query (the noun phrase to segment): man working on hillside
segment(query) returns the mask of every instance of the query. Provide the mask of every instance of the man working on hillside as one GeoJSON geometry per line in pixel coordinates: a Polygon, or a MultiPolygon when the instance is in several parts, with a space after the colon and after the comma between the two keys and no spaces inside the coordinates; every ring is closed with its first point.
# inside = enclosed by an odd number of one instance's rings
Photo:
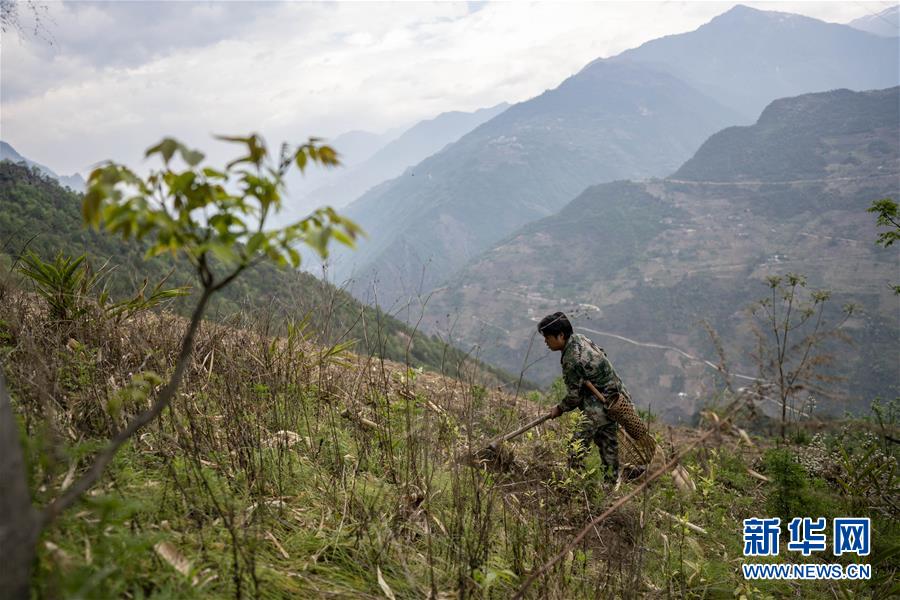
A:
{"type": "Polygon", "coordinates": [[[586,336],[574,332],[571,324],[564,313],[558,312],[543,318],[537,328],[544,337],[547,347],[553,351],[562,351],[561,364],[567,392],[561,402],[550,411],[549,418],[556,418],[565,412],[580,408],[584,417],[574,435],[574,446],[570,455],[570,465],[579,469],[592,441],[597,444],[605,470],[604,477],[609,481],[616,481],[619,471],[618,444],[617,436],[618,424],[607,414],[607,406],[617,400],[631,402],[624,385],[607,358],[605,352],[586,336]],[[605,406],[583,382],[590,381],[605,399],[605,406]]]}

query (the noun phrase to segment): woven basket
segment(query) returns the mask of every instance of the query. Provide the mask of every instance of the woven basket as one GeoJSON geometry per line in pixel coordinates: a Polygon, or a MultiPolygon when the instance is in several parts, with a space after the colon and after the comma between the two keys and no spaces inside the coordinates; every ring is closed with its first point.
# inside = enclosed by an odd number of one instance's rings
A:
{"type": "Polygon", "coordinates": [[[633,404],[627,396],[619,395],[606,409],[609,417],[620,425],[619,434],[620,462],[636,465],[648,465],[652,460],[656,450],[656,442],[650,434],[649,427],[637,413],[633,404]]]}

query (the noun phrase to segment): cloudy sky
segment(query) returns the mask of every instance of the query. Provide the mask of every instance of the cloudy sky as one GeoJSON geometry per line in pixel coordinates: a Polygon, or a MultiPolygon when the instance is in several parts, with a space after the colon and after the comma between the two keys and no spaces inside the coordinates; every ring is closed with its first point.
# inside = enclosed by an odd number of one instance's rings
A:
{"type": "MultiPolygon", "coordinates": [[[[614,55],[650,39],[694,29],[736,4],[731,2],[498,2],[352,2],[119,2],[54,2],[39,5],[45,30],[35,37],[29,11],[20,3],[21,34],[9,29],[0,40],[0,136],[23,154],[63,174],[81,171],[98,160],[113,159],[137,166],[144,149],[165,135],[174,135],[216,158],[227,150],[211,140],[210,134],[260,132],[272,143],[315,135],[329,137],[354,129],[381,132],[450,110],[466,110],[525,100],[555,86],[595,58],[614,55]]],[[[799,13],[839,24],[882,11],[895,2],[744,2],[757,8],[799,13]]]]}

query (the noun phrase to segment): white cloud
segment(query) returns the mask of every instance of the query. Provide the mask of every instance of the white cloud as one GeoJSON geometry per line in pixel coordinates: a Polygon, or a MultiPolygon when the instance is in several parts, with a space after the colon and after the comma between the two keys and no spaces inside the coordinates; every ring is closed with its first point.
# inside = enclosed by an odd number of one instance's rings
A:
{"type": "MultiPolygon", "coordinates": [[[[193,146],[213,148],[209,134],[261,131],[273,142],[304,139],[309,134],[332,136],[350,129],[381,130],[451,110],[471,110],[504,101],[519,102],[553,87],[595,58],[612,55],[662,35],[692,30],[733,4],[712,2],[618,3],[490,3],[473,9],[465,3],[290,3],[70,2],[52,6],[54,46],[6,37],[2,43],[0,135],[24,154],[66,174],[103,158],[137,162],[143,149],[163,135],[176,134],[193,146]]],[[[879,10],[880,3],[751,3],[761,8],[801,13],[840,22],[879,10]]]]}

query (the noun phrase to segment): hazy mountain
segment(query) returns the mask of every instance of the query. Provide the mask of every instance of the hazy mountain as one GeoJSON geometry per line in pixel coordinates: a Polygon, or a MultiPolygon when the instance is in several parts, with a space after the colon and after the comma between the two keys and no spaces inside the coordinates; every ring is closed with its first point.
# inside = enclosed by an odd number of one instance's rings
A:
{"type": "MultiPolygon", "coordinates": [[[[507,104],[503,103],[492,107],[470,112],[451,111],[427,120],[421,121],[404,131],[395,129],[379,136],[365,132],[351,132],[327,141],[340,153],[341,166],[334,169],[322,169],[289,175],[288,188],[291,192],[286,210],[278,218],[279,222],[294,221],[320,206],[327,205],[337,208],[342,208],[376,185],[399,175],[404,169],[421,161],[507,108],[507,104]]],[[[310,257],[312,262],[318,264],[316,257],[310,257]]]]}
{"type": "Polygon", "coordinates": [[[765,105],[777,97],[840,87],[883,88],[899,83],[897,41],[796,15],[761,11],[738,6],[695,31],[655,40],[612,59],[596,61],[555,89],[513,107],[399,177],[369,191],[347,210],[368,229],[372,241],[348,258],[346,254],[334,258],[332,272],[339,281],[353,276],[357,296],[367,299],[374,279],[381,299],[387,306],[420,292],[425,293],[485,247],[529,221],[551,214],[589,185],[617,179],[668,175],[690,156],[707,136],[725,125],[751,121],[765,105]]]}
{"type": "MultiPolygon", "coordinates": [[[[859,93],[842,90],[773,101],[754,126],[729,128],[711,137],[671,179],[609,183],[589,188],[553,216],[531,223],[477,257],[430,298],[427,327],[478,345],[485,359],[514,372],[547,352],[539,341],[529,350],[537,318],[560,309],[576,316],[575,323],[607,348],[638,402],[672,418],[689,417],[706,394],[700,383],[715,371],[667,346],[716,362],[716,354],[699,322],[707,319],[720,334],[735,372],[754,376],[745,307],[768,294],[764,276],[792,271],[808,275],[811,287],[832,289],[834,309],[851,300],[864,309],[845,326],[856,345],[835,347],[840,375],[849,378],[833,390],[849,395],[849,404],[825,404],[833,413],[866,406],[875,396],[894,397],[900,392],[896,339],[900,336],[899,301],[888,286],[896,280],[899,249],[876,247],[875,217],[865,211],[873,200],[900,195],[900,87],[859,93]]],[[[556,354],[530,367],[525,376],[546,382],[559,374],[556,354]]]]}
{"type": "Polygon", "coordinates": [[[338,152],[341,166],[333,169],[315,168],[307,169],[303,174],[296,170],[289,171],[286,183],[288,192],[284,212],[276,219],[280,224],[298,220],[318,206],[306,197],[315,190],[341,181],[348,172],[366,161],[374,154],[402,133],[403,128],[395,128],[382,133],[376,133],[358,130],[350,131],[322,141],[332,147],[338,152]]]}
{"type": "Polygon", "coordinates": [[[81,175],[77,173],[69,176],[59,176],[51,169],[41,164],[31,160],[21,155],[9,143],[0,140],[0,161],[4,160],[8,160],[14,163],[18,163],[23,162],[30,167],[35,167],[50,177],[60,182],[60,184],[77,192],[83,192],[85,189],[85,182],[81,175]]]}
{"type": "Polygon", "coordinates": [[[886,37],[897,37],[900,33],[900,6],[896,5],[879,12],[881,13],[868,15],[851,21],[848,25],[853,28],[886,37]]]}
{"type": "Polygon", "coordinates": [[[755,117],[770,102],[776,98],[840,88],[860,90],[886,88],[900,83],[900,41],[881,37],[844,25],[828,23],[804,16],[772,11],[762,11],[739,5],[692,32],[668,36],[648,42],[637,48],[624,52],[613,60],[642,61],[659,65],[710,96],[750,117],[755,117]]]}
{"type": "MultiPolygon", "coordinates": [[[[380,299],[388,306],[419,289],[426,291],[488,245],[527,222],[553,213],[588,185],[616,178],[636,178],[668,174],[689,157],[709,134],[737,119],[737,115],[667,73],[641,65],[623,62],[596,62],[539,97],[513,106],[397,178],[373,188],[345,211],[368,231],[372,238],[349,258],[365,257],[368,261],[356,270],[360,283],[355,292],[362,295],[373,274],[377,274],[380,299]]],[[[354,265],[343,255],[335,263],[339,279],[353,273],[354,265]]]]}
{"type": "MultiPolygon", "coordinates": [[[[502,103],[490,108],[480,109],[474,112],[462,112],[456,111],[443,113],[432,119],[421,121],[375,152],[366,160],[341,172],[334,182],[311,192],[304,202],[312,206],[328,205],[339,207],[349,204],[373,186],[400,175],[405,169],[432,155],[506,109],[510,105],[502,103]]],[[[335,140],[334,147],[341,148],[339,141],[335,140]]]]}
{"type": "Polygon", "coordinates": [[[380,134],[357,130],[344,133],[327,142],[340,152],[342,162],[345,166],[352,167],[364,162],[403,132],[403,128],[395,128],[380,134]]]}

